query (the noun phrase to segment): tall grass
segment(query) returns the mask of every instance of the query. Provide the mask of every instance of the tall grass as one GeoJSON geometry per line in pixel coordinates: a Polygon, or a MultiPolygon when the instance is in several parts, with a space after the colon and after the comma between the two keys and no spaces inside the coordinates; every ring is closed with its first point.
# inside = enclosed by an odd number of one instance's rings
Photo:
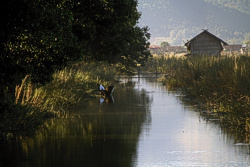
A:
{"type": "Polygon", "coordinates": [[[182,61],[184,57],[184,54],[180,54],[176,55],[172,54],[162,54],[160,55],[154,54],[153,57],[148,60],[144,67],[142,67],[142,70],[155,73],[169,73],[176,65],[176,63],[179,64],[179,61],[182,61]]]}
{"type": "Polygon", "coordinates": [[[97,88],[96,84],[99,83],[103,84],[104,86],[108,86],[113,81],[113,77],[115,73],[114,69],[106,63],[88,63],[80,62],[64,69],[64,70],[56,72],[53,76],[53,81],[42,87],[35,87],[32,85],[28,76],[25,77],[21,85],[16,87],[16,104],[18,103],[22,105],[30,105],[45,110],[52,112],[57,112],[68,106],[77,104],[85,100],[94,96],[96,92],[97,88]]]}
{"type": "Polygon", "coordinates": [[[247,133],[250,138],[250,57],[244,56],[224,56],[222,57],[206,56],[177,57],[165,55],[166,56],[156,57],[153,63],[158,62],[159,66],[158,69],[162,69],[166,75],[160,79],[170,87],[179,87],[183,89],[189,99],[192,99],[201,105],[204,105],[210,111],[218,115],[223,125],[235,128],[242,133],[247,133]],[[162,66],[159,64],[165,64],[162,66]]]}
{"type": "Polygon", "coordinates": [[[94,98],[97,93],[97,83],[101,83],[105,86],[112,84],[115,73],[115,69],[104,62],[99,63],[95,62],[89,63],[79,62],[68,67],[61,71],[54,73],[53,77],[53,81],[43,86],[37,86],[32,84],[30,76],[26,76],[23,80],[21,84],[16,86],[15,101],[5,100],[5,102],[0,102],[0,138],[8,138],[8,136],[12,136],[18,132],[28,132],[36,129],[42,124],[44,120],[56,115],[60,115],[69,107],[85,103],[90,98],[94,98]]]}

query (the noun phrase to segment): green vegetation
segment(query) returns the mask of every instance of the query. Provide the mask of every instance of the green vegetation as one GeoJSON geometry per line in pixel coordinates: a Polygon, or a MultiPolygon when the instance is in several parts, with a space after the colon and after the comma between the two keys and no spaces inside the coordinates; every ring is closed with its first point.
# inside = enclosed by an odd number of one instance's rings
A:
{"type": "Polygon", "coordinates": [[[27,0],[6,0],[1,4],[0,11],[1,24],[0,31],[0,115],[1,120],[0,125],[0,134],[6,134],[9,132],[31,129],[36,129],[47,116],[62,110],[66,107],[83,101],[92,95],[92,91],[95,87],[97,82],[108,83],[114,72],[114,68],[123,72],[133,72],[133,69],[138,63],[143,65],[150,55],[148,50],[150,34],[147,27],[140,28],[137,25],[140,14],[137,10],[137,0],[120,0],[116,1],[108,0],[91,0],[87,1],[79,0],[60,0],[37,1],[27,0]],[[30,118],[34,119],[31,126],[30,118]],[[10,120],[14,120],[7,123],[10,120]]]}
{"type": "Polygon", "coordinates": [[[46,110],[52,112],[64,111],[64,109],[72,105],[77,105],[79,104],[88,98],[92,97],[96,94],[97,88],[96,84],[99,83],[103,84],[105,86],[111,85],[113,81],[113,77],[115,73],[115,69],[110,66],[106,63],[102,62],[98,63],[85,63],[81,62],[68,67],[63,70],[54,73],[53,77],[53,81],[49,83],[42,87],[34,87],[29,79],[31,77],[28,76],[24,79],[22,85],[16,87],[16,104],[29,105],[36,107],[41,108],[41,110],[46,110]]]}
{"type": "Polygon", "coordinates": [[[62,116],[58,119],[52,119],[45,122],[42,128],[38,130],[35,134],[31,136],[21,135],[18,140],[17,144],[10,148],[2,147],[6,153],[1,155],[1,166],[20,166],[20,162],[18,158],[11,161],[9,156],[16,153],[19,149],[18,155],[21,155],[26,161],[22,162],[22,166],[42,166],[46,167],[51,165],[56,166],[71,166],[75,167],[80,166],[107,166],[126,167],[133,163],[133,157],[137,152],[137,144],[144,127],[149,125],[151,120],[150,109],[151,99],[144,89],[140,90],[134,88],[136,83],[130,82],[115,86],[115,92],[118,92],[112,105],[105,103],[99,105],[99,98],[90,100],[87,105],[74,107],[70,109],[62,116]],[[128,106],[123,102],[131,102],[128,106]],[[39,156],[37,156],[37,150],[39,150],[39,156]],[[8,159],[9,161],[3,161],[4,159],[8,159]],[[101,155],[105,152],[104,157],[101,155]],[[127,89],[131,89],[128,93],[127,89]]]}
{"type": "Polygon", "coordinates": [[[175,87],[182,88],[188,99],[206,108],[207,111],[220,120],[221,125],[234,129],[243,134],[250,135],[250,57],[244,56],[227,56],[223,57],[199,56],[184,57],[168,56],[160,56],[154,58],[153,61],[149,61],[147,67],[155,67],[151,69],[166,73],[162,79],[160,80],[165,83],[170,87],[175,87]]]}
{"type": "Polygon", "coordinates": [[[120,0],[115,2],[99,0],[86,2],[81,0],[72,1],[68,0],[58,1],[41,1],[21,0],[17,2],[14,0],[7,0],[1,7],[1,19],[2,25],[0,29],[0,64],[1,68],[0,81],[1,86],[0,91],[1,98],[3,97],[4,91],[8,90],[8,95],[14,98],[14,90],[16,85],[21,83],[22,79],[27,75],[30,75],[32,82],[36,84],[44,84],[51,81],[53,73],[58,70],[61,70],[68,65],[80,60],[89,61],[106,61],[111,64],[115,64],[119,63],[135,67],[137,63],[143,64],[150,54],[147,50],[149,44],[148,40],[150,36],[147,27],[140,28],[136,24],[141,15],[137,11],[137,1],[133,0],[125,1],[120,0]]]}
{"type": "Polygon", "coordinates": [[[142,25],[147,25],[150,27],[150,31],[153,38],[152,43],[154,45],[160,45],[160,43],[164,41],[168,41],[172,45],[184,45],[184,43],[191,39],[204,29],[208,29],[209,31],[225,41],[229,44],[242,44],[247,33],[249,33],[249,22],[246,21],[250,19],[250,5],[249,0],[191,0],[187,1],[179,0],[171,1],[173,0],[139,0],[139,9],[142,13],[142,17],[141,21],[142,25]]]}
{"type": "Polygon", "coordinates": [[[21,85],[16,85],[15,100],[15,104],[6,101],[1,104],[1,111],[0,118],[1,116],[0,131],[1,133],[0,138],[12,138],[18,133],[30,133],[37,129],[45,120],[54,116],[61,116],[72,106],[84,105],[89,98],[94,98],[98,93],[96,83],[100,83],[106,86],[113,84],[113,77],[115,73],[115,68],[110,66],[106,63],[102,62],[98,63],[94,62],[88,63],[79,62],[60,71],[54,73],[52,81],[43,86],[39,86],[32,84],[30,76],[26,76],[23,80],[21,85]]]}

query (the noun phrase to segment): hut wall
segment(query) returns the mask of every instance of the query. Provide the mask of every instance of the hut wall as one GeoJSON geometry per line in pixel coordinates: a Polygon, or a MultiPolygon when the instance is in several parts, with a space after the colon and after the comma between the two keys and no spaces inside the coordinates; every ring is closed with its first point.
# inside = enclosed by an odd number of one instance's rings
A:
{"type": "Polygon", "coordinates": [[[191,54],[208,55],[220,55],[220,53],[222,50],[221,42],[215,38],[205,33],[197,37],[191,44],[191,54]]]}

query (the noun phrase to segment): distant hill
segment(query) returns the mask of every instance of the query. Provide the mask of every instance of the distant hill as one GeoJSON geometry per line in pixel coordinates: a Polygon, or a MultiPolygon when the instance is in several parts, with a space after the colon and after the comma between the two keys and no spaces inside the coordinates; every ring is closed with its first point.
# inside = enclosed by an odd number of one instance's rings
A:
{"type": "Polygon", "coordinates": [[[158,44],[164,40],[168,42],[172,45],[182,45],[188,40],[189,40],[202,31],[202,29],[209,29],[207,30],[225,41],[230,44],[242,43],[246,34],[250,32],[250,0],[227,0],[225,3],[225,0],[138,0],[139,5],[138,10],[142,13],[142,17],[139,21],[139,25],[144,26],[148,26],[153,40],[158,41],[153,44],[158,44]]]}
{"type": "Polygon", "coordinates": [[[212,4],[216,6],[220,6],[222,7],[235,9],[241,12],[248,14],[250,14],[250,1],[248,0],[204,0],[207,2],[212,4]]]}

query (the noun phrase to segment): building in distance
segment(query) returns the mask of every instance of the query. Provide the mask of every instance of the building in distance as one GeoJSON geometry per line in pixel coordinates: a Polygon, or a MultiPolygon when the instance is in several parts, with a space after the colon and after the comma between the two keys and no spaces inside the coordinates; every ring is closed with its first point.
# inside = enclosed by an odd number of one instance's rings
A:
{"type": "Polygon", "coordinates": [[[187,49],[191,55],[211,55],[209,56],[216,55],[220,55],[224,48],[223,46],[227,46],[228,44],[221,39],[212,34],[206,30],[205,30],[199,34],[189,41],[185,43],[185,45],[187,48],[187,49]]]}

